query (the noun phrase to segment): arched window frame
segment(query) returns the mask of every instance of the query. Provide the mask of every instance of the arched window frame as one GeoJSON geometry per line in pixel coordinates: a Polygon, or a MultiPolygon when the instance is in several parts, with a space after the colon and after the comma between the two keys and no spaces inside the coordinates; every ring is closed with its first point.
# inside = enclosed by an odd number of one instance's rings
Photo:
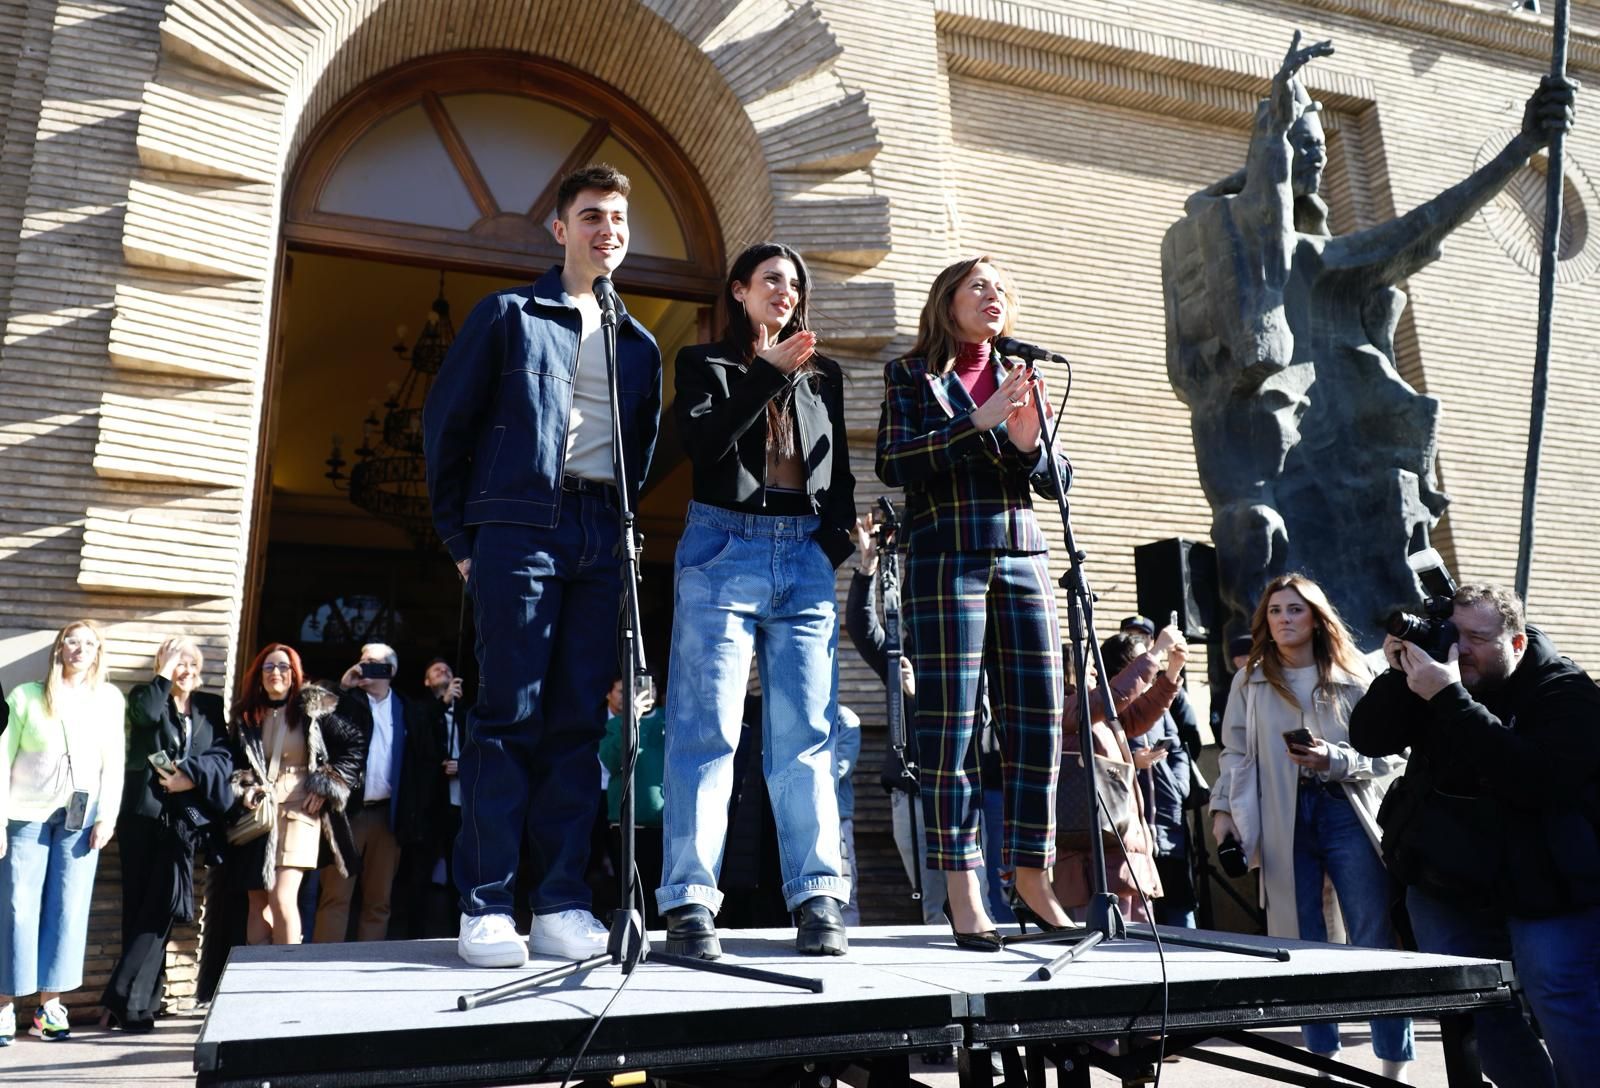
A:
{"type": "Polygon", "coordinates": [[[650,169],[677,218],[688,257],[684,260],[631,253],[616,276],[619,289],[711,303],[720,293],[724,263],[717,214],[685,153],[637,104],[610,86],[553,59],[498,51],[466,51],[426,58],[389,70],[349,95],[316,126],[288,183],[283,235],[290,248],[532,279],[563,257],[548,229],[560,176],[586,163],[608,138],[617,140],[650,169]],[[539,228],[533,231],[460,231],[319,211],[320,197],[347,152],[373,127],[413,105],[421,105],[482,215],[495,212],[495,201],[442,101],[445,96],[472,93],[517,95],[556,105],[589,120],[589,129],[527,211],[539,228]]]}

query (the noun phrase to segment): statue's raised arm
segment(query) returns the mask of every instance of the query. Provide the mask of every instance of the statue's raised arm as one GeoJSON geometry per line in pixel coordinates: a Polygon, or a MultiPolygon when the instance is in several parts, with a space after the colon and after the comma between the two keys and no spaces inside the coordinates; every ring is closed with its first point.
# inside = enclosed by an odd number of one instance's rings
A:
{"type": "Polygon", "coordinates": [[[1407,277],[1438,258],[1443,240],[1502,190],[1516,172],[1558,132],[1572,128],[1578,81],[1546,75],[1526,104],[1520,128],[1499,153],[1463,181],[1395,220],[1358,232],[1330,239],[1324,251],[1324,265],[1329,273],[1353,272],[1373,284],[1392,284],[1407,277]]]}

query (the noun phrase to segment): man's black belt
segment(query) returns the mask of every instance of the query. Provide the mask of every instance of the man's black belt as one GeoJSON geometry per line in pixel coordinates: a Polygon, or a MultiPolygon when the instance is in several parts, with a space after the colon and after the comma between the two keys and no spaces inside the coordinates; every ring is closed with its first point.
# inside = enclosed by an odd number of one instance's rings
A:
{"type": "Polygon", "coordinates": [[[1300,789],[1318,790],[1329,794],[1342,796],[1345,792],[1341,783],[1337,781],[1325,780],[1315,776],[1300,776],[1299,781],[1300,789]]]}
{"type": "Polygon", "coordinates": [[[611,483],[592,480],[568,474],[563,474],[561,482],[561,487],[563,491],[573,492],[583,494],[591,494],[603,497],[612,497],[615,493],[615,487],[611,483]]]}

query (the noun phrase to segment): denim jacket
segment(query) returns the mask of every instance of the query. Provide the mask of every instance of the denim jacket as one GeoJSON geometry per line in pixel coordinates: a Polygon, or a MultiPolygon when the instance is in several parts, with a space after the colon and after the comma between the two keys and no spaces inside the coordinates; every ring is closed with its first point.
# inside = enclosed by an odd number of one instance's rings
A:
{"type": "MultiPolygon", "coordinates": [[[[582,326],[580,312],[562,287],[560,266],[554,266],[532,285],[500,291],[480,301],[463,324],[428,395],[423,417],[428,489],[435,528],[454,561],[471,557],[474,526],[494,522],[553,528],[559,519],[563,468],[582,326]]],[[[658,432],[661,398],[661,359],[654,337],[637,321],[622,310],[617,331],[620,407],[630,489],[635,500],[649,467],[658,432]]]]}

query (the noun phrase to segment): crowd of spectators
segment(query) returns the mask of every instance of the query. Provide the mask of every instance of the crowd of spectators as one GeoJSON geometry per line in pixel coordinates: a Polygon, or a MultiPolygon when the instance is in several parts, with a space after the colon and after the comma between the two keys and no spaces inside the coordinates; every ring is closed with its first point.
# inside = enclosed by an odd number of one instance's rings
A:
{"type": "MultiPolygon", "coordinates": [[[[1115,720],[1106,720],[1100,678],[1088,674],[1092,743],[1100,773],[1126,780],[1127,807],[1102,823],[1108,881],[1127,919],[1196,925],[1196,846],[1185,813],[1210,809],[1215,842],[1236,841],[1258,878],[1268,933],[1319,940],[1342,928],[1356,945],[1397,946],[1391,913],[1401,899],[1422,949],[1514,960],[1538,1021],[1512,1005],[1476,1015],[1477,1050],[1495,1083],[1577,1084],[1565,1072],[1599,1023],[1600,836],[1589,817],[1597,791],[1592,736],[1600,689],[1522,618],[1520,601],[1495,587],[1467,586],[1458,597],[1459,645],[1442,661],[1391,635],[1382,657],[1362,658],[1320,587],[1296,575],[1268,585],[1211,718],[1220,742],[1219,775],[1208,791],[1195,766],[1202,742],[1182,688],[1188,648],[1181,630],[1132,615],[1100,648],[1115,720]],[[1569,755],[1557,772],[1542,760],[1552,744],[1569,755]]],[[[400,663],[392,647],[375,642],[331,685],[309,679],[293,646],[263,646],[243,675],[230,719],[204,682],[205,656],[192,638],[170,637],[156,650],[150,678],[122,693],[106,679],[104,636],[91,621],[76,621],[56,634],[43,679],[8,693],[0,733],[0,1046],[18,1032],[16,998],[37,994],[29,1033],[53,1041],[72,1032],[63,996],[81,987],[98,852],[116,836],[122,866],[120,953],[100,999],[104,1025],[149,1032],[162,1008],[167,947],[174,924],[194,920],[196,865],[212,867],[201,998],[206,999],[231,945],[453,936],[457,918],[450,866],[460,815],[458,770],[468,702],[449,661],[429,661],[413,696],[399,691],[400,663]]],[[[760,695],[750,696],[737,755],[724,881],[729,926],[774,925],[787,918],[762,764],[760,695]]],[[[909,739],[905,751],[887,747],[881,772],[909,890],[920,889],[924,922],[939,920],[942,884],[926,866],[914,753],[916,677],[902,657],[897,681],[909,739]]],[[[649,928],[664,924],[651,894],[661,873],[665,692],[656,698],[639,699],[639,748],[633,770],[637,885],[649,928]]],[[[879,532],[863,518],[844,625],[866,664],[887,681],[886,630],[877,610],[879,532]]],[[[833,745],[850,926],[860,924],[854,821],[861,718],[841,705],[833,745]]],[[[607,693],[603,880],[621,872],[623,680],[607,693]]],[[[1094,888],[1087,829],[1061,821],[1053,886],[1059,902],[1077,914],[1094,888]]],[[[1408,1019],[1375,1019],[1373,1045],[1388,1074],[1403,1079],[1414,1050],[1408,1019]]],[[[1073,683],[1065,690],[1063,795],[1083,786],[1066,765],[1078,757],[1079,702],[1073,683]]],[[[1006,870],[986,868],[984,896],[998,917],[1014,896],[1006,870]]],[[[1325,1055],[1340,1048],[1336,1025],[1307,1025],[1307,1048],[1325,1055]]]]}

